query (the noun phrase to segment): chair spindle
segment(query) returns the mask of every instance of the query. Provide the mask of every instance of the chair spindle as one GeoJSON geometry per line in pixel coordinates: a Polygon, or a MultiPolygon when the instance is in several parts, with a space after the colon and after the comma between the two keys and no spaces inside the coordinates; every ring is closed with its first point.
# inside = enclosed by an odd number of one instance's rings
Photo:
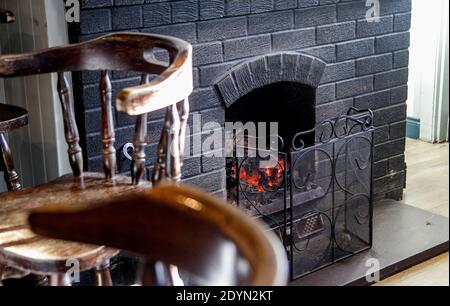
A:
{"type": "MultiPolygon", "coordinates": [[[[136,124],[133,143],[134,145],[133,158],[132,162],[131,169],[133,184],[138,185],[144,176],[146,163],[146,158],[145,149],[148,144],[148,133],[147,129],[148,119],[148,114],[146,113],[141,115],[137,116],[136,124]]],[[[143,85],[149,83],[150,74],[142,74],[141,84],[143,85]]]]}
{"type": "Polygon", "coordinates": [[[82,176],[83,172],[83,161],[82,150],[79,144],[80,136],[79,138],[79,133],[75,118],[74,104],[69,95],[69,87],[68,82],[63,72],[59,72],[58,75],[58,87],[57,85],[60,100],[62,107],[64,122],[65,137],[68,144],[69,148],[68,148],[69,160],[74,176],[78,177],[82,176]]]}
{"type": "Polygon", "coordinates": [[[4,171],[4,175],[8,191],[16,191],[22,189],[21,185],[19,181],[19,176],[15,169],[13,161],[12,154],[11,150],[5,138],[5,134],[0,134],[0,143],[2,155],[0,159],[0,170],[4,171]]]}
{"type": "Polygon", "coordinates": [[[103,163],[104,171],[106,179],[114,179],[116,172],[117,168],[116,157],[116,150],[114,146],[115,142],[115,134],[113,117],[112,104],[112,88],[111,81],[109,75],[107,71],[102,71],[101,75],[100,86],[100,95],[102,114],[102,123],[103,163]]]}
{"type": "Polygon", "coordinates": [[[183,165],[185,155],[186,135],[186,134],[188,122],[190,110],[189,99],[187,98],[177,104],[178,109],[180,116],[180,158],[181,168],[183,165]]]}

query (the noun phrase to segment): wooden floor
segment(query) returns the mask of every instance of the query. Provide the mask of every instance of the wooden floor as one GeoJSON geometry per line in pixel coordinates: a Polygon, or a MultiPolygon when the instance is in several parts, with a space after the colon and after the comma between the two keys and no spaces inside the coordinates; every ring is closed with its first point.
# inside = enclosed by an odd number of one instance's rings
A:
{"type": "MultiPolygon", "coordinates": [[[[449,144],[437,144],[433,145],[428,143],[408,139],[407,143],[406,156],[408,168],[408,173],[407,188],[405,192],[404,202],[408,204],[431,212],[437,214],[449,217],[449,144]]],[[[449,254],[447,253],[388,279],[378,284],[381,286],[449,286],[449,254]]]]}

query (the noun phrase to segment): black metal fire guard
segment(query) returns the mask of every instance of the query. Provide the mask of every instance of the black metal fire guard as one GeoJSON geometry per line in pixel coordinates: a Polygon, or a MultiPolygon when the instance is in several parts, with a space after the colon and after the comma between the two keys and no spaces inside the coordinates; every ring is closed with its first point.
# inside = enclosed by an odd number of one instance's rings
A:
{"type": "Polygon", "coordinates": [[[351,108],[347,115],[325,121],[317,125],[314,129],[296,134],[288,145],[280,138],[281,149],[274,167],[260,169],[261,157],[239,157],[228,161],[228,170],[229,198],[233,203],[251,215],[262,220],[269,225],[270,230],[276,232],[285,245],[291,267],[291,278],[294,280],[366,250],[372,248],[373,232],[373,170],[374,132],[372,111],[351,108]]]}

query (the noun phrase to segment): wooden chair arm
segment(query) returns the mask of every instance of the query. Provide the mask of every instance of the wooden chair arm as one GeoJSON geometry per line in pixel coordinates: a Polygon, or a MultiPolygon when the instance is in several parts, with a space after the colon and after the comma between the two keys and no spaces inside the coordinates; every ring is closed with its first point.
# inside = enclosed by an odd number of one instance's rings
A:
{"type": "Polygon", "coordinates": [[[15,55],[0,55],[0,77],[14,77],[57,72],[88,71],[133,71],[145,74],[155,74],[159,76],[148,84],[125,89],[118,93],[116,106],[118,110],[125,112],[131,115],[139,115],[163,108],[178,103],[190,95],[193,89],[192,66],[192,45],[178,38],[152,34],[132,33],[119,33],[105,36],[82,43],[56,47],[40,51],[15,55]],[[170,62],[169,66],[155,59],[152,52],[158,49],[165,49],[169,54],[170,62]]]}
{"type": "MultiPolygon", "coordinates": [[[[209,280],[208,284],[223,285],[237,285],[223,280],[237,279],[239,285],[284,285],[287,279],[287,262],[285,252],[279,240],[271,233],[266,233],[264,227],[236,208],[195,189],[169,184],[165,184],[159,187],[141,194],[108,201],[89,208],[69,208],[62,210],[60,206],[43,208],[30,214],[29,220],[32,230],[41,235],[55,238],[108,246],[142,255],[151,260],[161,260],[209,280]],[[230,274],[243,260],[249,264],[249,269],[242,278],[230,274]]],[[[235,274],[243,273],[242,269],[235,274]]]]}

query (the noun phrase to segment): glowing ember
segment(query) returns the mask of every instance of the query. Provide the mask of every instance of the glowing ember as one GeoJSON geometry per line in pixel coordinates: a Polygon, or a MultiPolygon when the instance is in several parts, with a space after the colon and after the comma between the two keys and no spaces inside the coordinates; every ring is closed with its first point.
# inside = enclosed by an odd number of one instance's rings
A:
{"type": "MultiPolygon", "coordinates": [[[[241,186],[249,188],[258,192],[275,191],[282,187],[284,182],[285,160],[279,160],[276,167],[272,168],[259,169],[259,162],[261,161],[256,159],[252,160],[248,159],[240,168],[239,178],[241,186]]],[[[232,170],[232,177],[236,179],[237,165],[233,163],[232,170]]]]}

